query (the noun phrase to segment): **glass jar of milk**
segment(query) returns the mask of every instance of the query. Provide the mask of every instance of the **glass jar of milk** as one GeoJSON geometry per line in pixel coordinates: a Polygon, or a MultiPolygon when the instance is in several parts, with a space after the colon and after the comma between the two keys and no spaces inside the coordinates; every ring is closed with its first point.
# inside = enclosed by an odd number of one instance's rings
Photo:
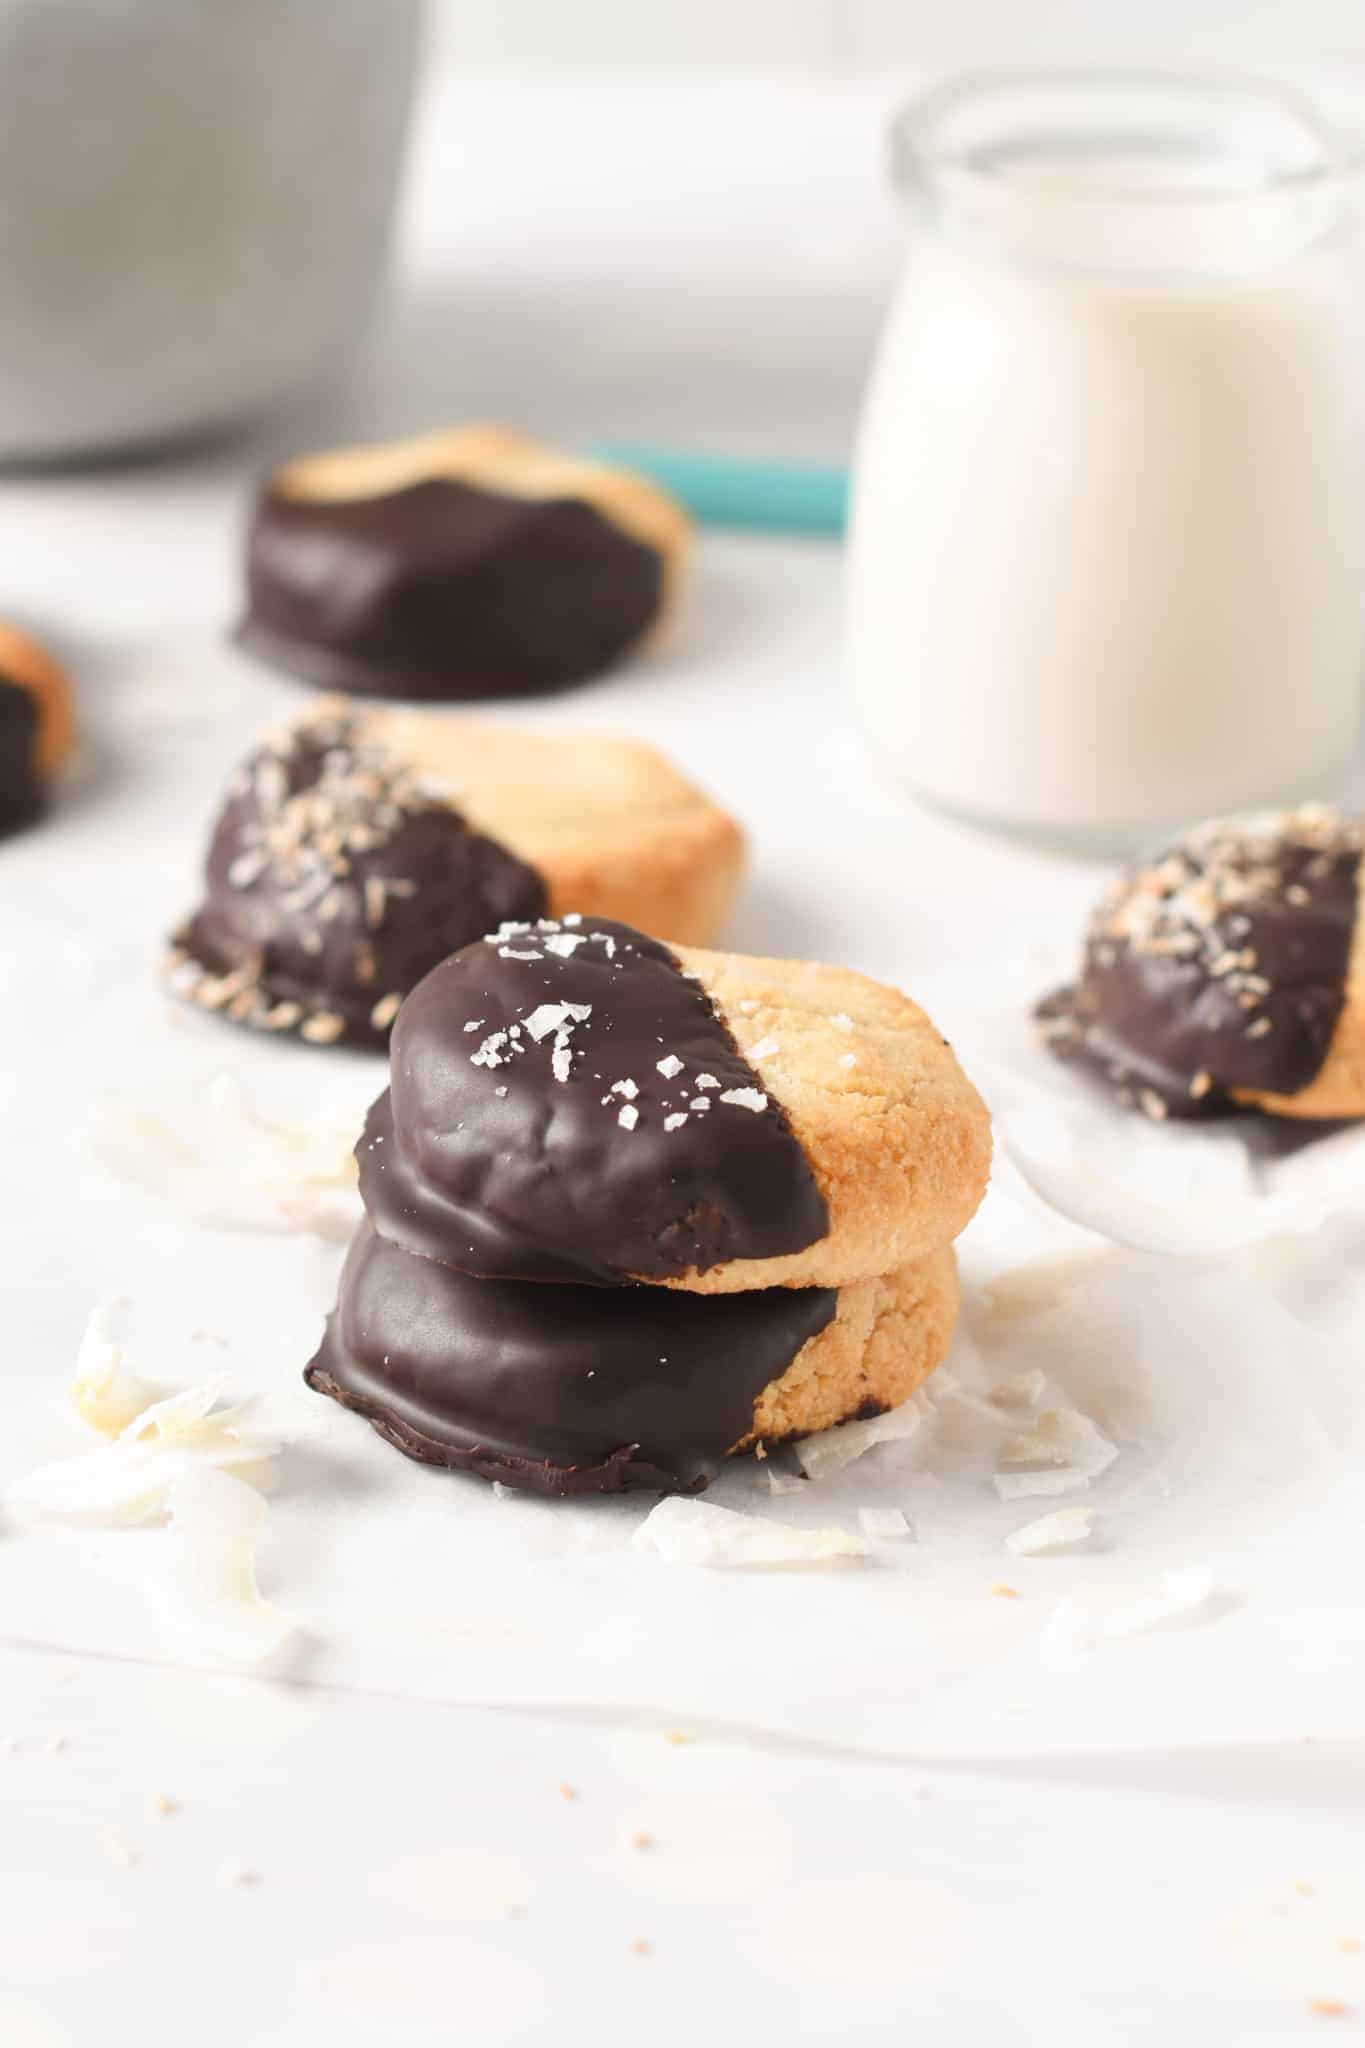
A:
{"type": "Polygon", "coordinates": [[[1355,752],[1359,722],[1365,557],[1357,396],[1361,360],[1349,266],[1355,171],[1308,109],[1275,88],[1224,81],[1083,73],[985,76],[945,86],[908,110],[896,129],[897,169],[918,227],[914,255],[882,340],[861,426],[850,535],[848,657],[859,714],[883,762],[917,796],[975,820],[1100,849],[1209,812],[1328,794],[1355,752]]]}

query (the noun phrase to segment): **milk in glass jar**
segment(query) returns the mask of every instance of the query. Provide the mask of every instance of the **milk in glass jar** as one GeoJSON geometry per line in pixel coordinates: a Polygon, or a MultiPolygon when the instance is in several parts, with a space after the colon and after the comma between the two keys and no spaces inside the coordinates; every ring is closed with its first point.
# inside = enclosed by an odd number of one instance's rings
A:
{"type": "Polygon", "coordinates": [[[881,759],[912,793],[981,822],[1098,849],[1201,814],[1330,793],[1357,748],[1365,587],[1352,234],[1356,168],[1308,108],[1271,86],[1126,74],[1000,75],[957,81],[910,108],[895,133],[899,178],[913,206],[916,245],[882,340],[860,430],[850,542],[847,655],[855,704],[881,759]]]}

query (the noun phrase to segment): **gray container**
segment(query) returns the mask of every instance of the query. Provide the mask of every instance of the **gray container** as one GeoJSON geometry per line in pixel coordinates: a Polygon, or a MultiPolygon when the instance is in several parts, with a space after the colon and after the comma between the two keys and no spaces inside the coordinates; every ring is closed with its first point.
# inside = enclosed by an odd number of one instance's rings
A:
{"type": "Polygon", "coordinates": [[[0,459],[70,458],[144,445],[245,420],[335,366],[366,327],[387,253],[420,48],[422,0],[0,0],[0,459]]]}

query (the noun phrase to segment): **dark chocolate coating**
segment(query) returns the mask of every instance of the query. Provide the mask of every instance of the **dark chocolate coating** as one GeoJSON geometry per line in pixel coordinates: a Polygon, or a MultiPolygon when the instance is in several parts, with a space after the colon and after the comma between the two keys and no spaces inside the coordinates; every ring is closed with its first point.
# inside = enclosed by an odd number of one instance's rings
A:
{"type": "Polygon", "coordinates": [[[332,501],[292,497],[267,486],[256,505],[248,541],[248,611],[237,638],[265,661],[324,687],[407,699],[446,700],[527,695],[564,687],[602,672],[639,640],[659,612],[663,586],[661,557],[580,499],[511,497],[440,476],[378,496],[332,501]]]}
{"type": "Polygon", "coordinates": [[[673,1277],[735,1259],[759,1259],[797,1251],[826,1235],[826,1206],[784,1112],[743,1058],[710,998],[664,946],[623,924],[594,919],[563,928],[549,921],[478,943],[439,965],[407,998],[392,1039],[390,1105],[377,1104],[357,1152],[362,1198],[378,1229],[395,1243],[486,1277],[606,1284],[673,1277]],[[567,1002],[590,1011],[557,1029],[535,1013],[567,1002]],[[749,1091],[756,1108],[723,1100],[731,1090],[749,1091]],[[683,1063],[673,1079],[658,1072],[660,1060],[683,1063]]]}
{"type": "Polygon", "coordinates": [[[43,812],[44,792],[37,759],[38,709],[32,690],[0,675],[0,836],[32,823],[43,812]]]}
{"type": "Polygon", "coordinates": [[[1037,1011],[1054,1051],[1083,1062],[1154,1116],[1205,1117],[1239,1110],[1231,1090],[1294,1096],[1320,1073],[1343,1007],[1357,906],[1362,837],[1358,827],[1313,807],[1274,822],[1203,828],[1111,891],[1091,924],[1080,982],[1046,998],[1037,1011]]]}
{"type": "Polygon", "coordinates": [[[836,1313],[835,1290],[777,1289],[707,1297],[646,1287],[610,1291],[476,1279],[397,1249],[363,1224],[347,1257],[335,1312],[305,1377],[310,1385],[367,1417],[380,1435],[413,1458],[554,1495],[627,1490],[698,1491],[752,1426],[754,1402],[836,1313]]]}
{"type": "Polygon", "coordinates": [[[312,719],[254,755],[243,768],[216,826],[208,855],[205,902],[172,942],[210,978],[239,977],[245,985],[223,1005],[230,1016],[270,1029],[298,1030],[321,1041],[383,1047],[399,1000],[437,962],[504,917],[536,916],[546,904],[541,876],[493,840],[474,832],[449,805],[427,798],[392,759],[357,748],[349,719],[312,719]]]}

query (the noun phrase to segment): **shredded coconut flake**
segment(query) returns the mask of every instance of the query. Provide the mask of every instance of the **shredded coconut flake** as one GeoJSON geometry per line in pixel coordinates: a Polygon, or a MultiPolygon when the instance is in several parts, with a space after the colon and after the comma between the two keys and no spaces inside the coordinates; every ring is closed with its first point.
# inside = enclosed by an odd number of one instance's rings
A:
{"type": "Polygon", "coordinates": [[[1047,1384],[1046,1375],[1040,1370],[1034,1369],[1010,1377],[991,1388],[988,1398],[996,1408],[1011,1410],[1035,1410],[1042,1399],[1047,1384]]]}
{"type": "Polygon", "coordinates": [[[766,1109],[768,1101],[767,1095],[761,1091],[751,1088],[743,1087],[723,1091],[718,1099],[723,1103],[730,1106],[741,1107],[754,1113],[759,1113],[766,1109]]]}
{"type": "Polygon", "coordinates": [[[886,1539],[906,1539],[913,1535],[913,1528],[902,1511],[897,1508],[863,1508],[858,1511],[859,1522],[865,1534],[871,1537],[886,1539]]]}
{"type": "Polygon", "coordinates": [[[776,1056],[780,1050],[778,1042],[770,1036],[766,1036],[757,1043],[746,1050],[745,1057],[752,1062],[776,1056]]]}
{"type": "Polygon", "coordinates": [[[675,1078],[683,1069],[683,1061],[673,1054],[669,1054],[656,1063],[657,1071],[666,1079],[675,1078]]]}
{"type": "Polygon", "coordinates": [[[242,1665],[256,1664],[272,1653],[293,1632],[296,1625],[263,1597],[256,1580],[255,1552],[267,1515],[267,1504],[256,1491],[222,1471],[207,1469],[182,1473],[171,1487],[169,1501],[172,1529],[170,1592],[172,1614],[178,1627],[190,1635],[199,1649],[225,1662],[242,1665]]]}
{"type": "Polygon", "coordinates": [[[673,1112],[664,1118],[663,1125],[664,1132],[671,1132],[680,1128],[689,1120],[686,1112],[673,1112]]]}
{"type": "Polygon", "coordinates": [[[1004,1546],[1013,1554],[1025,1556],[1041,1555],[1079,1548],[1088,1543],[1094,1533],[1095,1515],[1091,1508],[1078,1507],[1059,1510],[1043,1516],[1008,1535],[1004,1546]]]}
{"type": "Polygon", "coordinates": [[[719,1079],[709,1072],[703,1072],[696,1075],[694,1084],[699,1091],[712,1090],[719,1090],[721,1086],[719,1079]]]}
{"type": "Polygon", "coordinates": [[[273,1484],[278,1442],[245,1429],[242,1408],[219,1408],[224,1382],[218,1377],[187,1388],[141,1409],[113,1440],[98,1449],[41,1466],[13,1485],[7,1497],[10,1507],[22,1516],[81,1524],[132,1526],[164,1517],[174,1483],[188,1471],[218,1468],[263,1491],[273,1484]]]}
{"type": "Polygon", "coordinates": [[[633,1079],[626,1078],[615,1082],[611,1084],[610,1093],[619,1094],[631,1102],[638,1094],[638,1087],[633,1079]]]}
{"type": "Polygon", "coordinates": [[[633,1130],[638,1122],[639,1112],[633,1104],[627,1102],[619,1110],[617,1120],[619,1125],[626,1130],[633,1130]]]}
{"type": "Polygon", "coordinates": [[[155,1398],[154,1391],[132,1371],[127,1362],[126,1349],[132,1330],[131,1304],[123,1297],[99,1303],[89,1316],[78,1354],[69,1396],[73,1409],[84,1422],[105,1436],[116,1436],[155,1398]]]}
{"type": "Polygon", "coordinates": [[[569,933],[558,933],[547,938],[544,943],[546,952],[564,958],[570,958],[577,947],[586,942],[581,934],[569,933]]]}
{"type": "Polygon", "coordinates": [[[582,922],[582,913],[572,912],[564,915],[560,922],[567,927],[579,927],[582,922]]]}
{"type": "Polygon", "coordinates": [[[833,1013],[828,1020],[837,1028],[846,1032],[852,1032],[855,1028],[853,1019],[845,1013],[833,1013]]]}
{"type": "Polygon", "coordinates": [[[334,1242],[349,1238],[361,1213],[352,1151],[359,1119],[298,1125],[276,1122],[257,1114],[233,1075],[220,1074],[198,1095],[167,1112],[110,1102],[98,1109],[91,1142],[103,1163],[120,1177],[164,1199],[202,1225],[230,1229],[310,1232],[334,1242]]]}
{"type": "Polygon", "coordinates": [[[1042,1411],[1030,1429],[1007,1440],[1000,1453],[1000,1465],[1014,1469],[998,1471],[995,1477],[996,1490],[1002,1499],[1058,1495],[1088,1486],[1091,1480],[1101,1475],[1118,1458],[1118,1451],[1089,1418],[1074,1409],[1061,1408],[1042,1411]]]}
{"type": "Polygon", "coordinates": [[[922,1391],[912,1395],[908,1401],[882,1415],[841,1424],[796,1443],[795,1450],[798,1460],[809,1477],[815,1479],[837,1470],[863,1455],[878,1443],[909,1439],[917,1434],[933,1408],[922,1391]]]}
{"type": "Polygon", "coordinates": [[[850,1069],[857,1064],[857,1056],[849,1051],[838,1057],[837,1063],[841,1068],[850,1069]]]}
{"type": "Polygon", "coordinates": [[[701,1501],[673,1497],[658,1503],[632,1537],[633,1548],[655,1552],[671,1563],[727,1568],[799,1565],[868,1555],[867,1541],[841,1528],[795,1529],[701,1501]]]}

